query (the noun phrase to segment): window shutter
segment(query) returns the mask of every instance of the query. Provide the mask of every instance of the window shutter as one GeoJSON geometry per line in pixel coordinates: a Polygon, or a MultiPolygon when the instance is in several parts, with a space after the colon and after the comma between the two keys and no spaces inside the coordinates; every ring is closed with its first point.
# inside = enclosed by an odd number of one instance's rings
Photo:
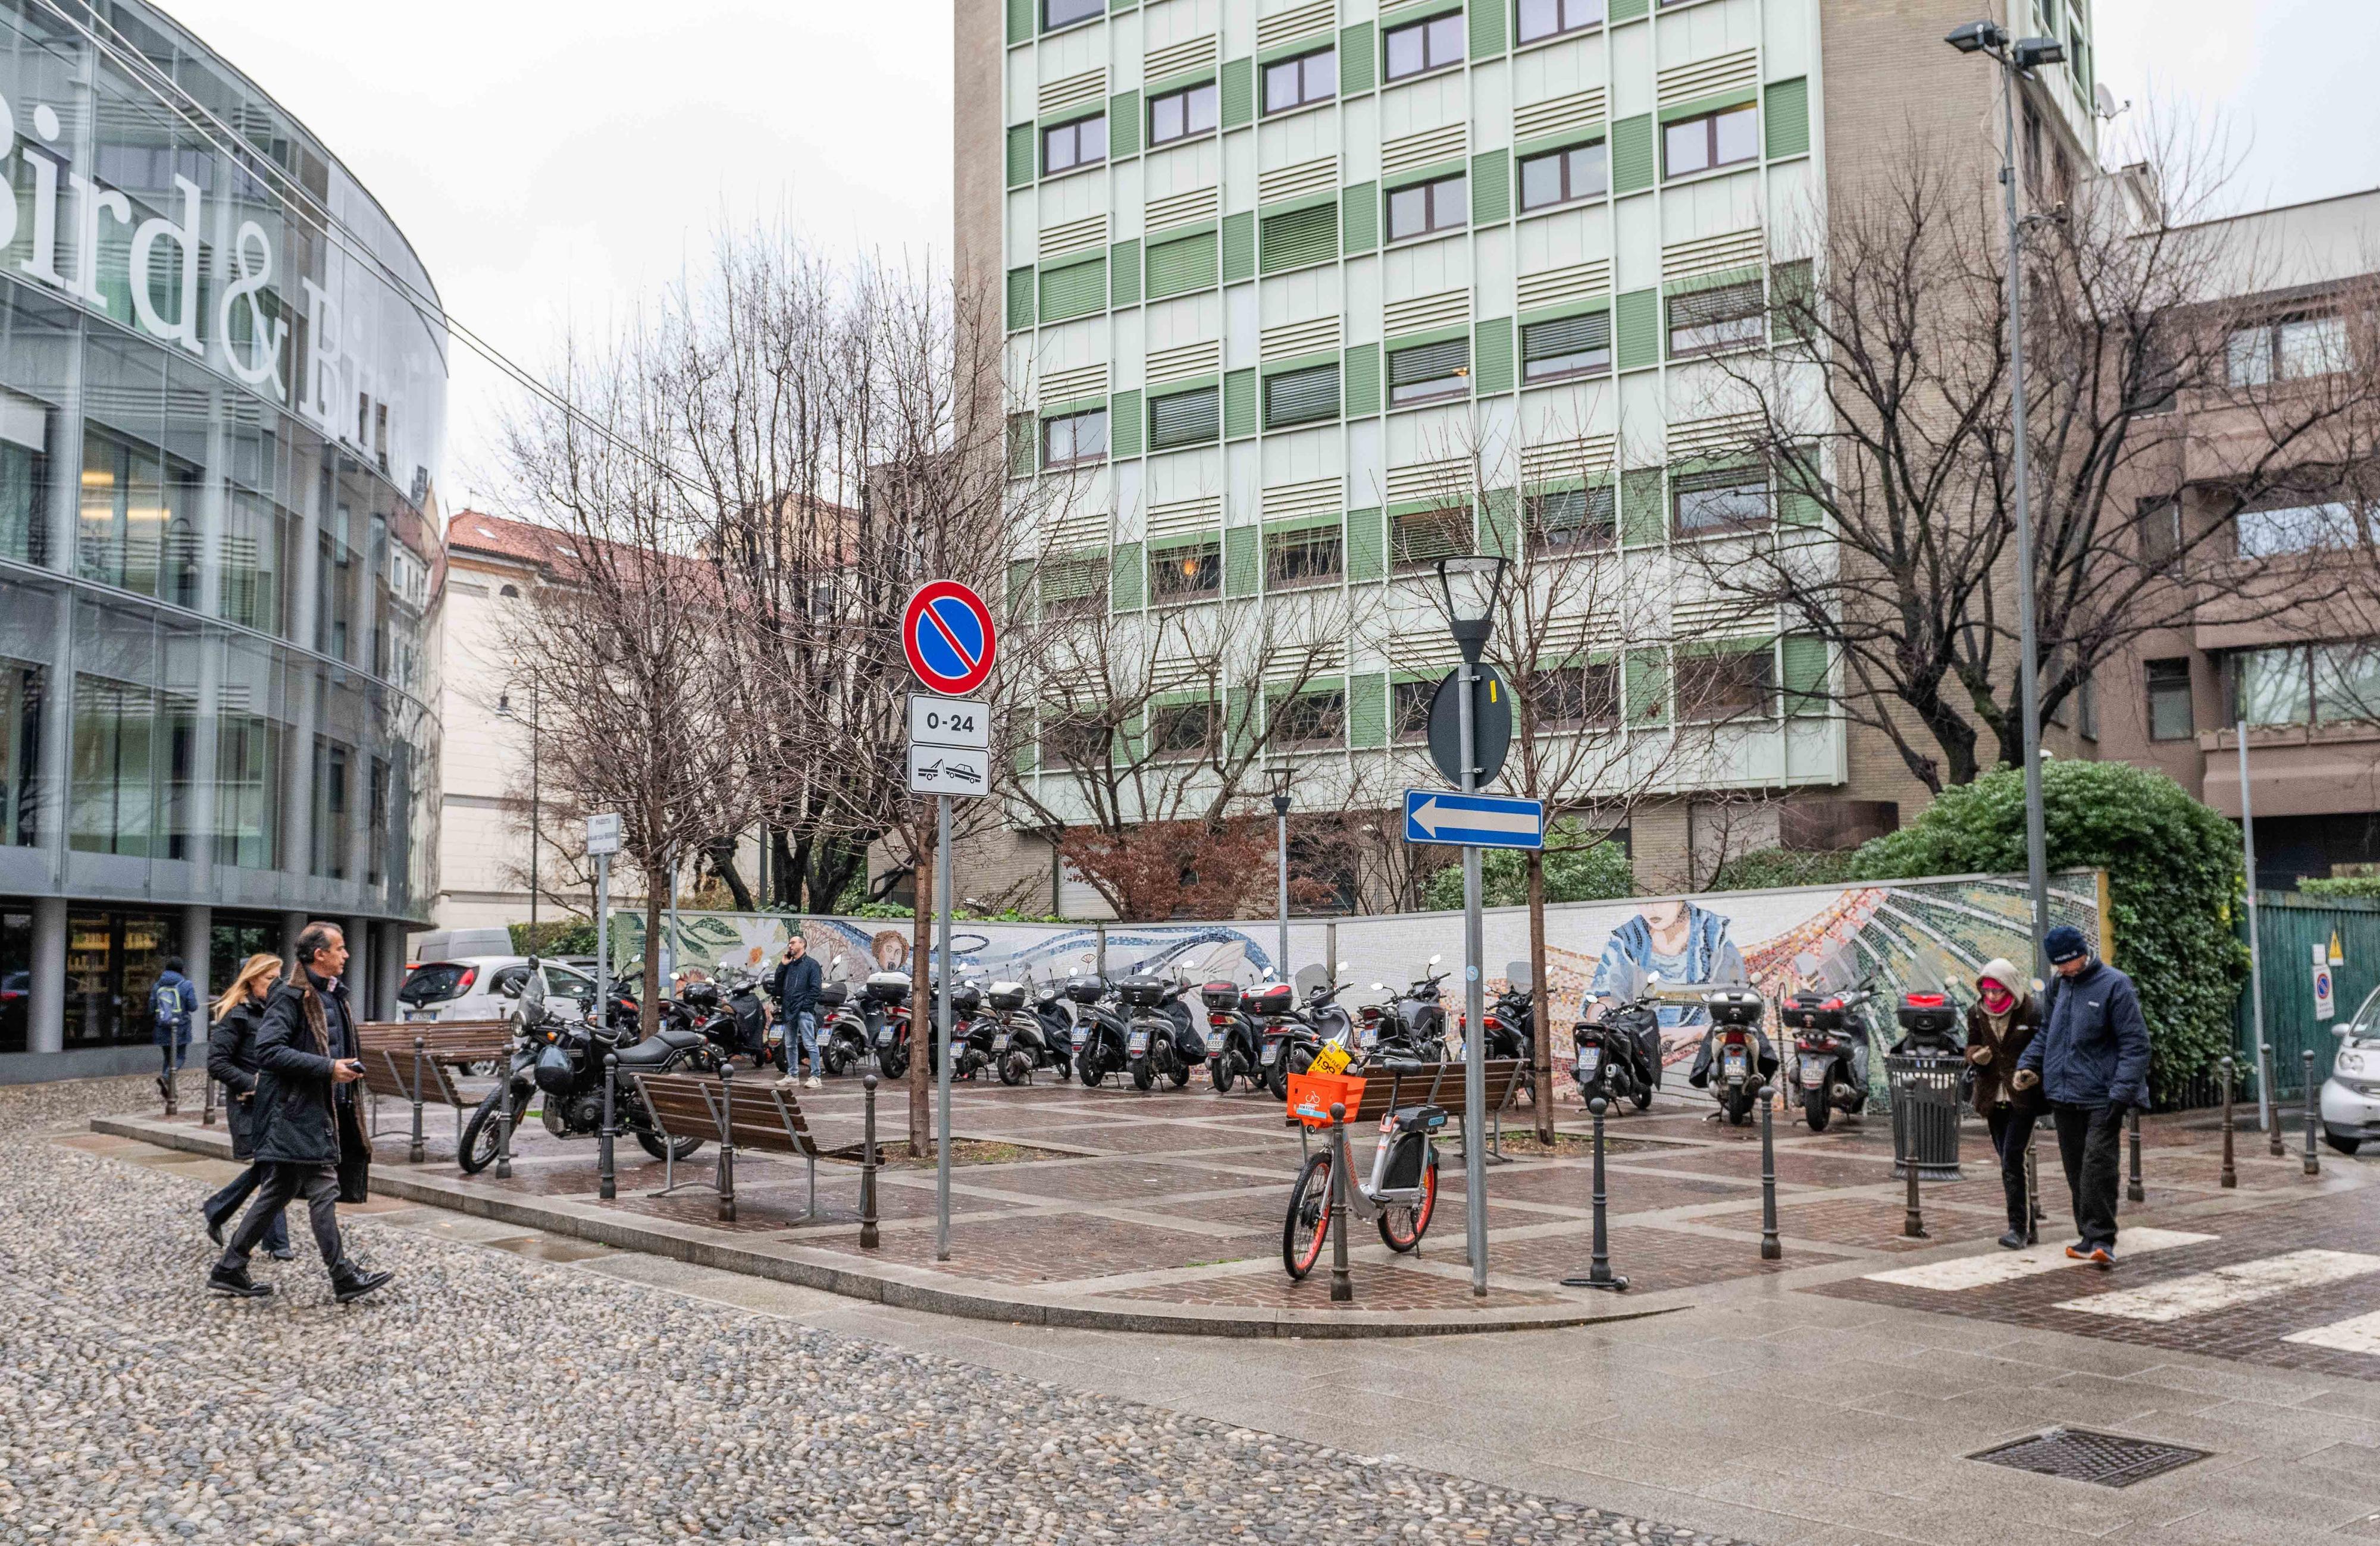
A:
{"type": "Polygon", "coordinates": [[[1108,120],[1109,156],[1111,160],[1139,153],[1141,121],[1139,91],[1132,91],[1111,96],[1108,120]]]}
{"type": "Polygon", "coordinates": [[[1029,123],[1011,127],[1007,132],[1007,186],[1013,188],[1032,183],[1034,179],[1036,160],[1035,144],[1037,131],[1035,126],[1029,123]]]}
{"type": "Polygon", "coordinates": [[[1351,581],[1378,581],[1386,575],[1385,530],[1381,510],[1374,508],[1349,512],[1346,518],[1347,574],[1351,581]]]}
{"type": "Polygon", "coordinates": [[[1516,490],[1510,489],[1486,489],[1482,522],[1484,540],[1490,551],[1510,558],[1518,557],[1516,490]]]}
{"type": "Polygon", "coordinates": [[[1808,82],[1805,77],[1768,84],[1764,103],[1767,155],[1772,160],[1806,155],[1811,148],[1808,105],[1808,82]]]}
{"type": "Polygon", "coordinates": [[[1221,127],[1228,129],[1251,122],[1254,110],[1254,62],[1249,57],[1224,61],[1220,71],[1220,111],[1221,127]]]}
{"type": "Polygon", "coordinates": [[[1141,454],[1141,392],[1134,390],[1116,393],[1110,401],[1110,453],[1112,458],[1133,457],[1141,454]]]}
{"type": "Polygon", "coordinates": [[[1374,25],[1367,22],[1345,28],[1342,30],[1339,59],[1339,79],[1342,94],[1358,94],[1371,91],[1377,83],[1374,61],[1374,25]]]}
{"type": "Polygon", "coordinates": [[[1774,323],[1772,331],[1778,337],[1806,340],[1813,335],[1816,300],[1813,260],[1800,258],[1773,265],[1770,273],[1770,307],[1774,323]]]}
{"type": "Polygon", "coordinates": [[[1038,452],[1037,441],[1038,431],[1037,417],[1029,413],[1009,415],[1006,424],[1009,476],[1017,477],[1029,477],[1037,470],[1038,452]]]}
{"type": "Polygon", "coordinates": [[[1219,433],[1217,388],[1209,387],[1153,398],[1149,405],[1149,444],[1152,452],[1214,441],[1219,433]]]}
{"type": "Polygon", "coordinates": [[[1225,284],[1253,278],[1256,263],[1254,214],[1245,211],[1224,217],[1221,226],[1222,254],[1222,278],[1225,284]]]}
{"type": "Polygon", "coordinates": [[[1021,615],[1029,606],[1035,565],[1031,560],[1012,561],[1008,566],[1007,592],[1008,616],[1013,620],[1021,615]]]}
{"type": "Polygon", "coordinates": [[[1253,525],[1227,527],[1224,534],[1224,584],[1226,597],[1242,598],[1254,596],[1257,592],[1260,571],[1260,529],[1253,525]]]}
{"type": "Polygon", "coordinates": [[[1117,544],[1111,554],[1110,593],[1112,610],[1120,611],[1138,610],[1143,605],[1145,570],[1142,543],[1117,544]]]}
{"type": "Polygon", "coordinates": [[[1226,373],[1223,385],[1224,433],[1227,439],[1236,439],[1255,433],[1257,429],[1257,372],[1251,368],[1226,373]]]}
{"type": "Polygon", "coordinates": [[[1100,310],[1105,305],[1106,260],[1104,256],[1043,272],[1040,276],[1039,310],[1043,322],[1054,322],[1100,310]]]}
{"type": "Polygon", "coordinates": [[[1348,719],[1351,745],[1356,749],[1376,749],[1386,745],[1388,737],[1389,677],[1384,673],[1353,674],[1349,679],[1348,719]]]}
{"type": "Polygon", "coordinates": [[[1624,667],[1625,694],[1629,722],[1641,726],[1658,725],[1667,721],[1670,687],[1668,662],[1659,649],[1628,651],[1624,667]]]}
{"type": "Polygon", "coordinates": [[[1474,61],[1484,61],[1505,53],[1505,12],[1512,0],[1469,0],[1469,56],[1474,61]]]}
{"type": "Polygon", "coordinates": [[[1378,345],[1368,344],[1347,349],[1344,354],[1344,412],[1350,417],[1368,417],[1379,412],[1380,395],[1378,345]]]}
{"type": "Polygon", "coordinates": [[[1030,265],[1008,271],[1007,282],[1006,326],[1011,331],[1028,329],[1034,325],[1035,270],[1030,265]]]}
{"type": "Polygon", "coordinates": [[[1826,713],[1830,660],[1827,642],[1819,636],[1787,635],[1781,640],[1782,668],[1786,713],[1796,716],[1819,715],[1826,713]]]}
{"type": "Polygon", "coordinates": [[[1475,394],[1493,394],[1511,391],[1513,387],[1512,325],[1511,319],[1493,319],[1479,323],[1475,331],[1476,342],[1473,382],[1475,394]]]}
{"type": "Polygon", "coordinates": [[[1391,389],[1444,379],[1470,363],[1470,339],[1460,337],[1398,350],[1389,355],[1389,377],[1391,389]]]}
{"type": "Polygon", "coordinates": [[[1261,270],[1268,273],[1332,260],[1338,256],[1338,211],[1336,202],[1326,202],[1266,217],[1260,228],[1261,270]]]}
{"type": "Polygon", "coordinates": [[[1266,428],[1270,429],[1323,419],[1335,419],[1339,413],[1339,367],[1335,364],[1275,374],[1264,381],[1266,428]]]}
{"type": "Polygon", "coordinates": [[[1502,149],[1480,153],[1473,158],[1470,194],[1470,218],[1475,225],[1501,222],[1509,218],[1509,153],[1502,149]]]}
{"type": "Polygon", "coordinates": [[[1349,255],[1369,252],[1377,246],[1379,203],[1376,183],[1367,182],[1345,188],[1342,195],[1342,248],[1349,255]]]}
{"type": "Polygon", "coordinates": [[[1609,162],[1613,192],[1623,195],[1652,187],[1658,175],[1651,115],[1640,115],[1612,123],[1609,135],[1609,162]]]}
{"type": "Polygon", "coordinates": [[[1006,16],[1006,42],[1013,44],[1028,41],[1035,35],[1036,24],[1035,11],[1037,0],[1007,0],[1006,16]]]}
{"type": "Polygon", "coordinates": [[[1649,288],[1619,295],[1614,303],[1617,369],[1626,371],[1658,364],[1660,355],[1658,292],[1649,288]]]}
{"type": "Polygon", "coordinates": [[[1140,242],[1136,238],[1115,243],[1111,251],[1112,281],[1111,305],[1119,308],[1137,305],[1140,299],[1141,265],[1140,242]]]}
{"type": "Polygon", "coordinates": [[[1661,469],[1638,469],[1622,473],[1621,481],[1621,527],[1622,540],[1631,546],[1661,542],[1669,528],[1661,469]]]}
{"type": "Polygon", "coordinates": [[[1610,317],[1608,311],[1597,311],[1532,324],[1522,331],[1522,350],[1524,360],[1556,358],[1610,348],[1610,317]]]}
{"type": "Polygon", "coordinates": [[[1217,236],[1212,230],[1196,235],[1152,244],[1147,248],[1148,296],[1153,299],[1212,286],[1217,281],[1217,236]]]}
{"type": "Polygon", "coordinates": [[[1609,20],[1613,23],[1635,19],[1647,14],[1650,0],[1610,0],[1608,11],[1609,20]]]}

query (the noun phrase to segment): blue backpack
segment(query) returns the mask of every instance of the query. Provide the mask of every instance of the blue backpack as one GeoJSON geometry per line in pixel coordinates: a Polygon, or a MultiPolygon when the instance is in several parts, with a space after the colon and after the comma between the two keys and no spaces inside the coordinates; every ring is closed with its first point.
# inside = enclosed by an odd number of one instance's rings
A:
{"type": "Polygon", "coordinates": [[[157,1034],[163,1038],[179,1035],[185,1012],[180,983],[161,980],[152,989],[151,1000],[153,1024],[157,1034]]]}

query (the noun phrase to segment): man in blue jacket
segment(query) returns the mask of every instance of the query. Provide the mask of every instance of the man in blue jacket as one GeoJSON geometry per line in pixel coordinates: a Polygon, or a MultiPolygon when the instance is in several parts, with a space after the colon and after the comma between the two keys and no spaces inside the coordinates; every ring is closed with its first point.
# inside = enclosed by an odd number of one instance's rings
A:
{"type": "Polygon", "coordinates": [[[2066,1255],[2107,1268],[2114,1266],[2119,1141],[2127,1109],[2148,1107],[2149,1037],[2134,984],[2126,974],[2095,959],[2081,930],[2062,924],[2046,935],[2045,950],[2056,972],[2042,1029],[2022,1054],[2014,1083],[2021,1090],[2041,1087],[2050,1104],[2080,1238],[2066,1255]]]}

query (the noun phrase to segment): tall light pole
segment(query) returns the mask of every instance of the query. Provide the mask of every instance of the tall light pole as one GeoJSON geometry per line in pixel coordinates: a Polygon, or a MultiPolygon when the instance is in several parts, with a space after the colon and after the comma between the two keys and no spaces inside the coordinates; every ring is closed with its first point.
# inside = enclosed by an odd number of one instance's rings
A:
{"type": "MultiPolygon", "coordinates": [[[[539,879],[538,858],[541,833],[540,800],[538,688],[533,681],[529,685],[530,705],[528,720],[530,734],[531,814],[529,868],[529,918],[531,953],[537,953],[539,912],[539,879]]],[[[519,717],[510,705],[508,693],[501,692],[495,712],[498,716],[517,720],[519,717]]]]}
{"type": "MultiPolygon", "coordinates": [[[[1481,853],[1477,846],[1463,847],[1466,1027],[1463,1050],[1465,1068],[1464,1125],[1466,1244],[1475,1298],[1487,1294],[1487,1216],[1485,1181],[1484,1046],[1485,1039],[1481,853]]],[[[1458,719],[1463,791],[1475,793],[1479,784],[1474,688],[1484,647],[1491,633],[1506,563],[1501,556],[1480,554],[1439,559],[1437,568],[1450,630],[1463,655],[1457,680],[1458,719]]]]}
{"type": "Polygon", "coordinates": [[[2023,339],[2022,257],[2024,227],[2018,210],[2015,137],[2017,82],[2038,66],[2061,63],[2065,56],[2061,43],[2050,38],[2014,39],[2008,29],[1986,19],[1953,30],[1944,40],[1961,54],[1987,54],[2001,68],[2004,113],[2003,162],[1998,174],[2003,191],[2007,248],[2006,301],[2009,326],[2021,673],[2021,739],[2025,791],[2026,849],[2035,976],[2046,981],[2048,971],[2043,942],[2047,926],[2046,822],[2042,793],[2037,642],[2030,496],[2029,439],[2023,339]]]}
{"type": "Polygon", "coordinates": [[[1279,924],[1276,975],[1280,981],[1289,982],[1289,865],[1287,815],[1291,806],[1291,787],[1294,770],[1285,759],[1269,763],[1264,774],[1277,824],[1277,899],[1279,924]]]}

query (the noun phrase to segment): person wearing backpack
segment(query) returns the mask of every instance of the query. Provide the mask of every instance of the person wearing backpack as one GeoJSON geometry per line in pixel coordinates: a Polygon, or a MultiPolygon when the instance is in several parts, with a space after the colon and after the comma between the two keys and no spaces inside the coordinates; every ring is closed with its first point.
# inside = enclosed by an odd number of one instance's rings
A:
{"type": "Polygon", "coordinates": [[[200,1006],[196,987],[184,974],[185,964],[181,957],[169,957],[149,996],[153,1043],[161,1048],[162,1065],[157,1082],[162,1096],[169,1101],[174,1097],[173,1080],[186,1059],[191,1033],[191,1018],[200,1006]]]}

